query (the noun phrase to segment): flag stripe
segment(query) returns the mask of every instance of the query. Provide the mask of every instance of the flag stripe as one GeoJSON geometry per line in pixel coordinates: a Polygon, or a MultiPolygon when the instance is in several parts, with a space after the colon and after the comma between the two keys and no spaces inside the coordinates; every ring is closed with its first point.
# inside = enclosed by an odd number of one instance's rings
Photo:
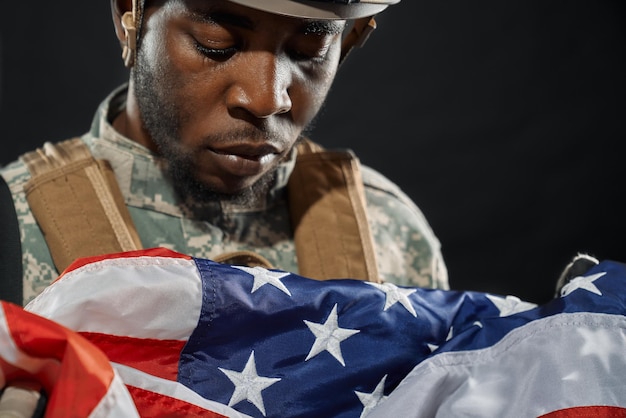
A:
{"type": "Polygon", "coordinates": [[[54,285],[47,288],[40,297],[33,301],[25,308],[52,319],[78,332],[94,332],[139,338],[186,340],[196,326],[202,306],[202,284],[194,260],[171,257],[141,257],[121,258],[117,257],[88,264],[66,273],[54,285]]]}
{"type": "Polygon", "coordinates": [[[167,406],[166,410],[168,414],[171,412],[176,414],[167,417],[180,417],[192,416],[215,417],[245,418],[249,417],[223,404],[205,399],[187,387],[177,382],[159,378],[142,372],[122,364],[113,363],[113,365],[128,387],[138,407],[144,416],[163,416],[163,407],[167,406]]]}
{"type": "Polygon", "coordinates": [[[0,354],[2,358],[3,376],[8,377],[6,368],[9,364],[26,372],[34,380],[42,384],[48,396],[46,418],[77,417],[89,417],[94,412],[99,416],[109,416],[110,405],[115,405],[118,412],[125,412],[127,416],[136,416],[136,409],[127,391],[111,390],[111,386],[115,381],[115,373],[105,355],[81,336],[60,325],[23,310],[20,306],[2,302],[0,313],[0,354]]]}
{"type": "Polygon", "coordinates": [[[142,412],[142,416],[149,417],[159,417],[163,416],[163,411],[167,409],[167,418],[225,418],[226,416],[186,402],[176,399],[159,395],[152,391],[146,390],[128,385],[128,389],[136,405],[142,412]]]}
{"type": "MultiPolygon", "coordinates": [[[[535,320],[510,332],[498,343],[486,349],[440,353],[418,364],[389,397],[374,410],[370,417],[406,416],[411,410],[411,417],[474,415],[506,417],[511,415],[511,411],[524,411],[524,416],[537,416],[561,409],[589,405],[623,406],[625,399],[615,396],[615,388],[624,388],[623,376],[626,376],[626,363],[622,361],[626,344],[626,317],[617,315],[584,312],[562,314],[535,320]],[[440,399],[437,404],[431,399],[440,399]]],[[[482,330],[477,326],[476,334],[482,330]]]]}
{"type": "Polygon", "coordinates": [[[170,340],[142,339],[110,335],[99,333],[80,333],[86,338],[103,351],[112,362],[128,365],[144,372],[162,378],[176,381],[178,374],[178,362],[180,355],[186,341],[170,340]]]}
{"type": "MultiPolygon", "coordinates": [[[[98,403],[88,418],[117,418],[121,417],[128,418],[138,418],[140,417],[133,399],[126,386],[117,372],[115,370],[114,378],[105,395],[98,403]]],[[[68,418],[72,415],[65,414],[61,411],[53,411],[49,408],[46,412],[45,418],[68,418]],[[60,413],[57,417],[52,414],[60,413]]],[[[81,392],[80,396],[83,398],[93,398],[95,401],[95,394],[81,392]]],[[[86,376],[81,379],[81,383],[87,380],[92,376],[86,376]]],[[[60,386],[57,390],[64,390],[60,386]]],[[[77,415],[76,418],[83,418],[77,415]]]]}
{"type": "Polygon", "coordinates": [[[552,412],[541,416],[538,418],[626,418],[626,408],[606,406],[588,406],[586,407],[581,407],[569,408],[552,412]]]}
{"type": "MultiPolygon", "coordinates": [[[[45,356],[38,358],[26,354],[16,343],[13,337],[15,332],[15,327],[12,328],[8,322],[10,316],[9,310],[13,306],[6,302],[2,302],[2,308],[0,311],[0,355],[5,362],[21,369],[29,373],[34,374],[39,370],[46,369],[52,371],[56,368],[60,367],[60,362],[55,359],[50,359],[45,356]]],[[[3,386],[5,382],[4,374],[7,370],[3,369],[3,386]]],[[[34,321],[38,322],[37,318],[33,318],[34,321]]],[[[13,315],[13,321],[17,320],[13,315]]],[[[18,341],[22,340],[20,335],[18,341]]],[[[29,319],[29,316],[24,317],[29,319]]]]}
{"type": "Polygon", "coordinates": [[[191,260],[192,257],[164,248],[157,247],[148,249],[116,253],[81,258],[76,260],[65,269],[57,279],[57,280],[62,277],[67,273],[78,269],[88,264],[96,263],[103,260],[119,258],[148,257],[177,258],[191,260]]]}

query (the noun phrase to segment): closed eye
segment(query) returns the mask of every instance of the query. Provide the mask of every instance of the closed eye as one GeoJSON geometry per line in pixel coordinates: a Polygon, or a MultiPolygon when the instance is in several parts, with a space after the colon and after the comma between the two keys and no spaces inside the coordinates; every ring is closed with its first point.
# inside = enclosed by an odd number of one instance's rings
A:
{"type": "Polygon", "coordinates": [[[238,49],[236,47],[218,48],[211,48],[204,45],[196,41],[195,46],[199,53],[208,58],[217,61],[224,61],[232,57],[236,53],[238,49]]]}

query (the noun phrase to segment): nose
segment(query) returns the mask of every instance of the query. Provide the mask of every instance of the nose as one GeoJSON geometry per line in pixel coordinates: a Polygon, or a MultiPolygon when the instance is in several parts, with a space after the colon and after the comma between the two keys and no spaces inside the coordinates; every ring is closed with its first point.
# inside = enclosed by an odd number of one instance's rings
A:
{"type": "Polygon", "coordinates": [[[249,56],[234,70],[234,81],[229,88],[226,98],[228,107],[232,110],[243,109],[256,118],[265,119],[275,115],[289,112],[293,106],[289,92],[292,81],[292,76],[289,61],[267,51],[248,51],[249,56]]]}

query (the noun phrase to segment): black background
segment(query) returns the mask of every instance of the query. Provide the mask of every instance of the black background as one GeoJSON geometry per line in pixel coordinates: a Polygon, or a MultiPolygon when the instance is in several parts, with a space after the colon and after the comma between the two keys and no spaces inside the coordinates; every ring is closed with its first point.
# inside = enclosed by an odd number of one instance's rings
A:
{"type": "MultiPolygon", "coordinates": [[[[539,304],[550,298],[556,278],[570,257],[582,250],[601,258],[626,261],[623,144],[625,138],[626,57],[625,8],[623,0],[561,1],[539,0],[482,1],[404,0],[378,16],[378,29],[362,50],[354,51],[342,68],[312,137],[323,144],[353,148],[363,161],[399,184],[423,210],[443,245],[452,287],[514,295],[539,304]]],[[[0,17],[0,166],[47,140],[59,140],[86,132],[98,103],[127,77],[111,21],[107,0],[67,0],[61,1],[4,2],[0,17]]]]}

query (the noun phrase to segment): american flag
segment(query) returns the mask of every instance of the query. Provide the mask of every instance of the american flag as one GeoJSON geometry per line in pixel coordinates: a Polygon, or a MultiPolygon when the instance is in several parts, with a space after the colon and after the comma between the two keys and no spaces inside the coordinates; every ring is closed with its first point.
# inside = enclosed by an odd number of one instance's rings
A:
{"type": "Polygon", "coordinates": [[[58,371],[44,383],[50,397],[48,411],[63,416],[113,416],[176,417],[190,416],[315,417],[409,417],[460,416],[507,417],[626,416],[626,265],[605,261],[566,286],[562,296],[540,307],[513,297],[478,292],[431,290],[350,280],[316,281],[282,271],[220,264],[159,248],[78,260],[24,310],[4,302],[0,353],[5,382],[11,378],[7,371],[18,369],[36,377],[32,359],[47,355],[52,328],[69,337],[64,349],[80,341],[79,356],[66,357],[57,349],[50,357],[76,374],[69,378],[58,371]],[[93,379],[100,390],[84,390],[93,379]],[[57,402],[57,395],[73,401],[57,402]],[[107,414],[106,405],[118,409],[107,414]]]}

